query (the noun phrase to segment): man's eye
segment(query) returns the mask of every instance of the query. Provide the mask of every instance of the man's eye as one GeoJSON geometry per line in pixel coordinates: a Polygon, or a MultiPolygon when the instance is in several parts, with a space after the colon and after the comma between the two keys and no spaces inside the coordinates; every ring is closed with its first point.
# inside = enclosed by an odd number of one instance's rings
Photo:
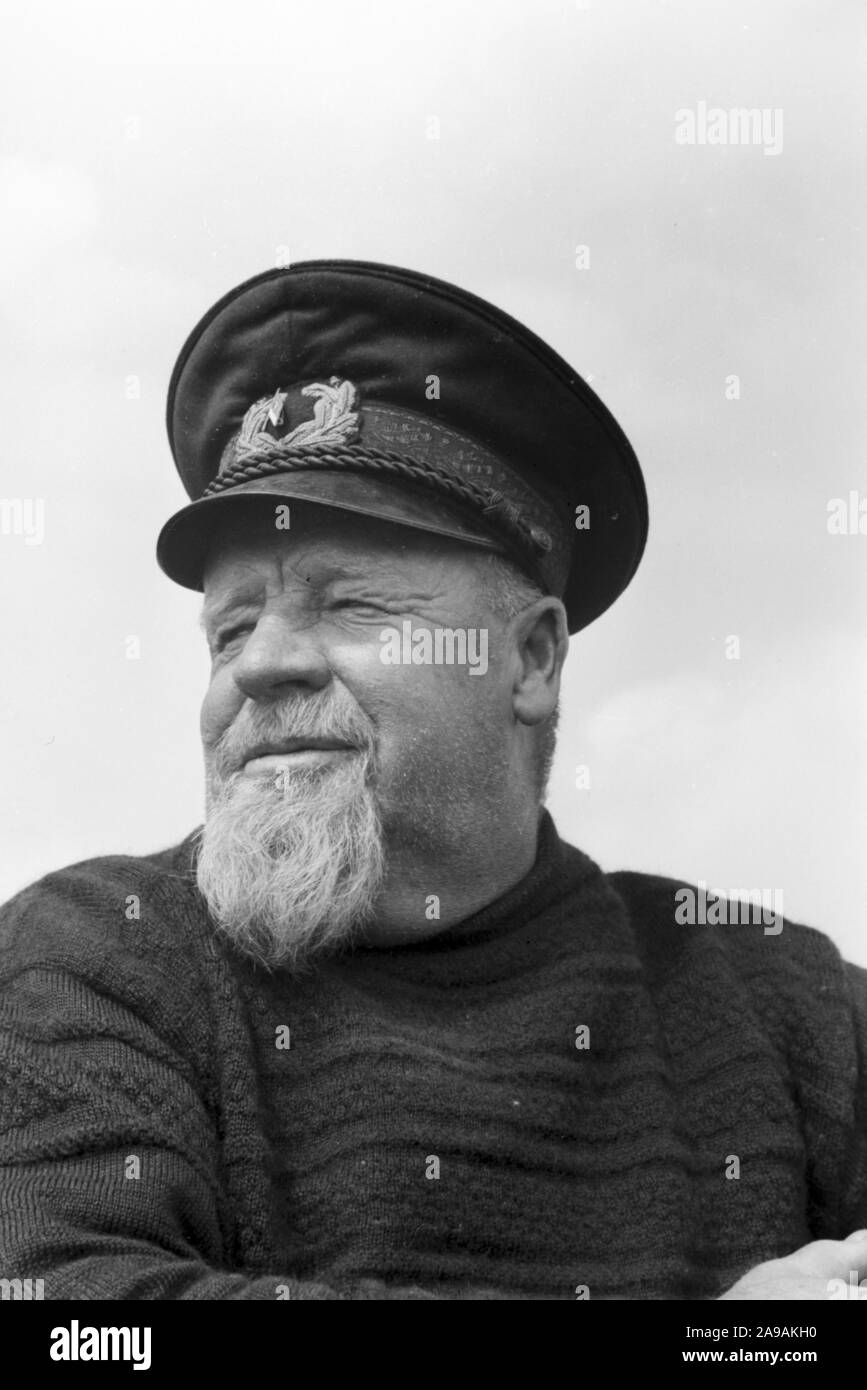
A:
{"type": "Polygon", "coordinates": [[[246,623],[233,626],[218,633],[215,639],[215,651],[221,651],[234,640],[235,637],[246,631],[250,630],[251,624],[246,623]]]}
{"type": "Polygon", "coordinates": [[[332,606],[336,609],[349,609],[357,611],[362,610],[379,614],[384,610],[378,605],[368,600],[347,598],[336,600],[332,606]]]}

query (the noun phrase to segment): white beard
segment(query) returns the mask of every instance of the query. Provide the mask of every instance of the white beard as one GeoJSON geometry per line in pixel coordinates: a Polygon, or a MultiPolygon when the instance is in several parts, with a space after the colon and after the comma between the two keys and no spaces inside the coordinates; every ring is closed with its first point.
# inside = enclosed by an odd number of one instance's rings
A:
{"type": "Polygon", "coordinates": [[[374,761],[371,731],[360,712],[338,701],[309,698],[290,706],[255,709],[232,725],[215,748],[208,767],[208,807],[198,851],[197,883],[218,928],[241,951],[269,968],[287,967],[299,974],[320,956],[348,946],[373,916],[384,873],[383,833],[371,784],[374,761]],[[360,746],[358,752],[322,766],[283,770],[276,776],[251,776],[237,770],[240,759],[256,742],[317,735],[343,738],[360,746]]]}

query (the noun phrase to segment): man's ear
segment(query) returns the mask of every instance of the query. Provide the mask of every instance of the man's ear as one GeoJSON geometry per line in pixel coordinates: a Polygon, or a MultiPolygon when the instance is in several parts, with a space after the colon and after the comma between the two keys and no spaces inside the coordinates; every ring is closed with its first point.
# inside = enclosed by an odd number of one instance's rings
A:
{"type": "Polygon", "coordinates": [[[537,600],[513,618],[511,624],[516,660],[516,670],[512,696],[514,714],[518,721],[527,725],[535,725],[544,721],[553,713],[558,701],[562,668],[567,654],[569,637],[566,611],[562,602],[552,595],[537,600]]]}

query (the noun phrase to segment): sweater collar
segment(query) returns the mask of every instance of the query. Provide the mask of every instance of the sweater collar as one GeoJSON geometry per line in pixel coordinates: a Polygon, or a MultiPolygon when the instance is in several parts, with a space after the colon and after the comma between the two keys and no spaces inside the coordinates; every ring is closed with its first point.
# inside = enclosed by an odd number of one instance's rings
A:
{"type": "Polygon", "coordinates": [[[549,811],[543,809],[539,823],[536,859],[528,874],[504,893],[468,917],[417,943],[380,949],[419,951],[446,950],[463,941],[481,944],[485,939],[506,934],[517,926],[526,927],[529,921],[542,915],[567,892],[581,884],[602,877],[599,867],[583,852],[561,840],[549,811]]]}

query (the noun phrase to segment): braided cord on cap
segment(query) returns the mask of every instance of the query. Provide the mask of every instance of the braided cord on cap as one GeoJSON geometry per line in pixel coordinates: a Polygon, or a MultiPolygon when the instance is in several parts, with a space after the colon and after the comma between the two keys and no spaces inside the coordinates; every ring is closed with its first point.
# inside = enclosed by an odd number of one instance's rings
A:
{"type": "Polygon", "coordinates": [[[202,498],[213,496],[249,479],[302,470],[347,471],[380,473],[400,481],[425,486],[476,512],[481,511],[489,525],[503,533],[536,570],[539,561],[551,550],[552,541],[547,532],[524,521],[515,505],[500,492],[457,476],[432,464],[378,449],[323,444],[286,448],[279,439],[266,446],[233,461],[206,488],[202,498]]]}

